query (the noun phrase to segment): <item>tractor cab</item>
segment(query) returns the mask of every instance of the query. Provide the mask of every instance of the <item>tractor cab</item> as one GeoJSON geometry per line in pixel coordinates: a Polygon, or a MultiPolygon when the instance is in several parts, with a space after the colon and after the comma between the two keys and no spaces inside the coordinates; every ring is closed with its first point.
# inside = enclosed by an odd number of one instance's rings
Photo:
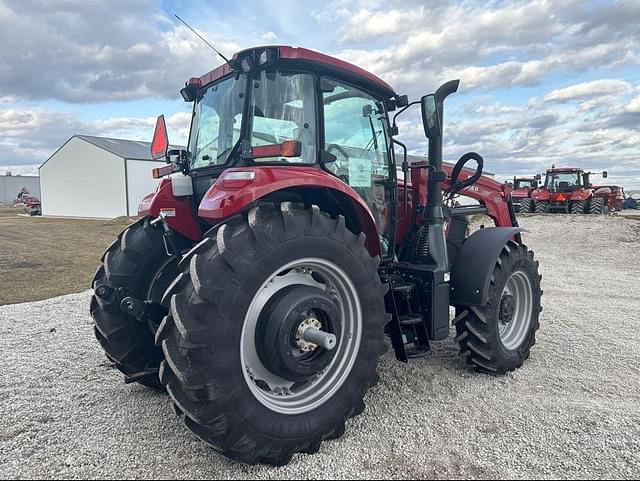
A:
{"type": "Polygon", "coordinates": [[[252,175],[243,168],[269,167],[281,172],[295,168],[299,169],[298,179],[303,179],[307,171],[323,171],[364,201],[364,207],[372,214],[380,234],[381,250],[388,251],[392,241],[392,215],[389,207],[396,197],[396,171],[389,125],[389,111],[406,104],[406,97],[400,96],[382,80],[350,64],[309,50],[286,47],[271,47],[246,50],[235,55],[229,63],[201,77],[190,80],[182,91],[184,99],[194,104],[187,152],[178,153],[182,158],[179,169],[193,178],[194,197],[201,201],[222,173],[226,179],[252,175]]]}
{"type": "Polygon", "coordinates": [[[545,179],[544,188],[551,192],[570,192],[577,188],[581,188],[588,185],[588,178],[581,170],[574,169],[570,170],[548,170],[545,179]]]}

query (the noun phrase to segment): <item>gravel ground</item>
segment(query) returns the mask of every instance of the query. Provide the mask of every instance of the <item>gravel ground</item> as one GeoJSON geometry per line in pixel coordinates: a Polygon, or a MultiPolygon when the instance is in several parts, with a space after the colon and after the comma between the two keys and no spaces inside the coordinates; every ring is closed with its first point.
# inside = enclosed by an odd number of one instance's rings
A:
{"type": "Polygon", "coordinates": [[[317,456],[298,455],[286,468],[246,467],[226,460],[190,436],[173,414],[166,397],[137,386],[127,386],[105,360],[93,334],[87,310],[88,292],[38,302],[0,307],[0,331],[2,362],[0,373],[0,478],[363,478],[638,478],[640,474],[640,321],[638,295],[640,291],[640,223],[616,217],[528,216],[521,223],[530,230],[525,239],[541,261],[544,288],[542,326],[531,359],[517,372],[500,378],[474,374],[463,367],[452,339],[436,344],[432,357],[401,366],[388,353],[380,363],[381,383],[368,394],[366,413],[350,422],[343,439],[325,443],[317,456]]]}

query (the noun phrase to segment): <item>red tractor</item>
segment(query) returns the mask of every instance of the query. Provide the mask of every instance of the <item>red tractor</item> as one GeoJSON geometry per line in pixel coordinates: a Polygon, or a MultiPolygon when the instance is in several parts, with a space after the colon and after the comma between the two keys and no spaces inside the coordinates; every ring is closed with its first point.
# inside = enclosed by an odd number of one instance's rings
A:
{"type": "Polygon", "coordinates": [[[32,216],[37,215],[41,215],[41,201],[37,197],[31,196],[29,191],[24,187],[23,187],[17,196],[13,203],[14,207],[23,207],[25,213],[32,216]]]}
{"type": "Polygon", "coordinates": [[[529,213],[534,211],[533,201],[531,198],[532,191],[538,187],[538,179],[534,176],[530,177],[514,177],[513,182],[513,189],[511,195],[513,204],[516,212],[529,213]]]}
{"type": "MultiPolygon", "coordinates": [[[[579,168],[553,168],[547,170],[544,185],[533,191],[531,197],[534,203],[534,212],[539,213],[558,212],[576,214],[603,214],[609,211],[607,200],[609,194],[602,193],[595,195],[596,190],[590,181],[590,177],[595,172],[586,172],[579,168]]],[[[607,172],[603,171],[601,176],[607,179],[607,172]]]]}
{"type": "Polygon", "coordinates": [[[188,429],[223,455],[245,463],[286,464],[295,453],[316,453],[324,440],[342,437],[346,420],[364,411],[364,394],[378,382],[377,363],[387,348],[386,333],[399,361],[428,355],[431,342],[446,339],[455,324],[460,353],[469,366],[483,373],[502,374],[520,367],[530,354],[539,324],[541,291],[537,260],[523,243],[507,187],[482,175],[483,158],[475,153],[465,154],[455,166],[442,165],[443,103],[458,88],[459,80],[449,82],[411,104],[377,76],[348,63],[310,50],[282,46],[252,48],[238,53],[226,64],[187,83],[180,93],[194,107],[188,150],[170,151],[163,117],[159,117],[152,145],[153,158],[167,158],[168,166],[153,170],[155,178],[169,175],[139,206],[140,221],[126,229],[106,251],[92,284],[91,310],[97,339],[126,380],[166,390],[188,429]],[[396,138],[395,118],[413,104],[421,105],[424,128],[429,144],[429,162],[408,165],[406,149],[396,138]],[[496,225],[466,235],[471,214],[488,214],[496,225]],[[479,201],[478,205],[453,207],[461,193],[479,201]],[[397,179],[396,162],[402,164],[401,179],[397,179]],[[471,159],[477,163],[476,169],[464,168],[471,159]]]}

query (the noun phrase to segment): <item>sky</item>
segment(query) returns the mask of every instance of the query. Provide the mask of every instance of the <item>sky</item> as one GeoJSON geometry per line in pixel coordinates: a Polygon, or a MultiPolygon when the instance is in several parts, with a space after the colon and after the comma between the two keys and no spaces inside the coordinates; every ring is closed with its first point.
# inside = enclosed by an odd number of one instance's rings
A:
{"type": "MultiPolygon", "coordinates": [[[[327,2],[274,1],[47,0],[0,0],[0,171],[30,174],[72,135],[83,134],[151,141],[156,115],[165,114],[171,143],[186,143],[191,109],[178,94],[186,79],[206,73],[222,60],[173,17],[176,12],[228,56],[245,47],[269,44],[303,46],[347,60],[375,73],[412,100],[435,90],[442,81],[461,78],[459,92],[447,102],[445,116],[445,159],[454,160],[467,151],[478,151],[485,159],[485,168],[502,178],[543,172],[551,166],[577,166],[595,171],[608,170],[609,182],[640,190],[640,0],[604,1],[567,0],[487,1],[425,1],[331,0],[327,2]]],[[[399,118],[400,136],[414,154],[425,155],[426,143],[417,108],[399,118]]]]}

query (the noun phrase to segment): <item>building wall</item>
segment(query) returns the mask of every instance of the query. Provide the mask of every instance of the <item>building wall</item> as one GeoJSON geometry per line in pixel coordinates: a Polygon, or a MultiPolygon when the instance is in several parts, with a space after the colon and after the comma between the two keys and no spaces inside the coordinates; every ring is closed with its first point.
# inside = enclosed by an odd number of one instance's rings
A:
{"type": "Polygon", "coordinates": [[[43,215],[73,217],[112,218],[127,215],[125,185],[124,160],[119,157],[84,140],[73,137],[40,167],[41,198],[43,215]]]}
{"type": "Polygon", "coordinates": [[[128,191],[129,215],[133,216],[137,215],[139,204],[144,196],[155,191],[160,179],[153,179],[152,174],[152,169],[166,165],[165,162],[159,162],[127,159],[127,181],[128,191]]]}
{"type": "Polygon", "coordinates": [[[0,175],[0,204],[11,205],[23,187],[26,187],[32,197],[33,196],[40,198],[40,179],[36,176],[23,176],[11,175],[13,176],[0,175]]]}

